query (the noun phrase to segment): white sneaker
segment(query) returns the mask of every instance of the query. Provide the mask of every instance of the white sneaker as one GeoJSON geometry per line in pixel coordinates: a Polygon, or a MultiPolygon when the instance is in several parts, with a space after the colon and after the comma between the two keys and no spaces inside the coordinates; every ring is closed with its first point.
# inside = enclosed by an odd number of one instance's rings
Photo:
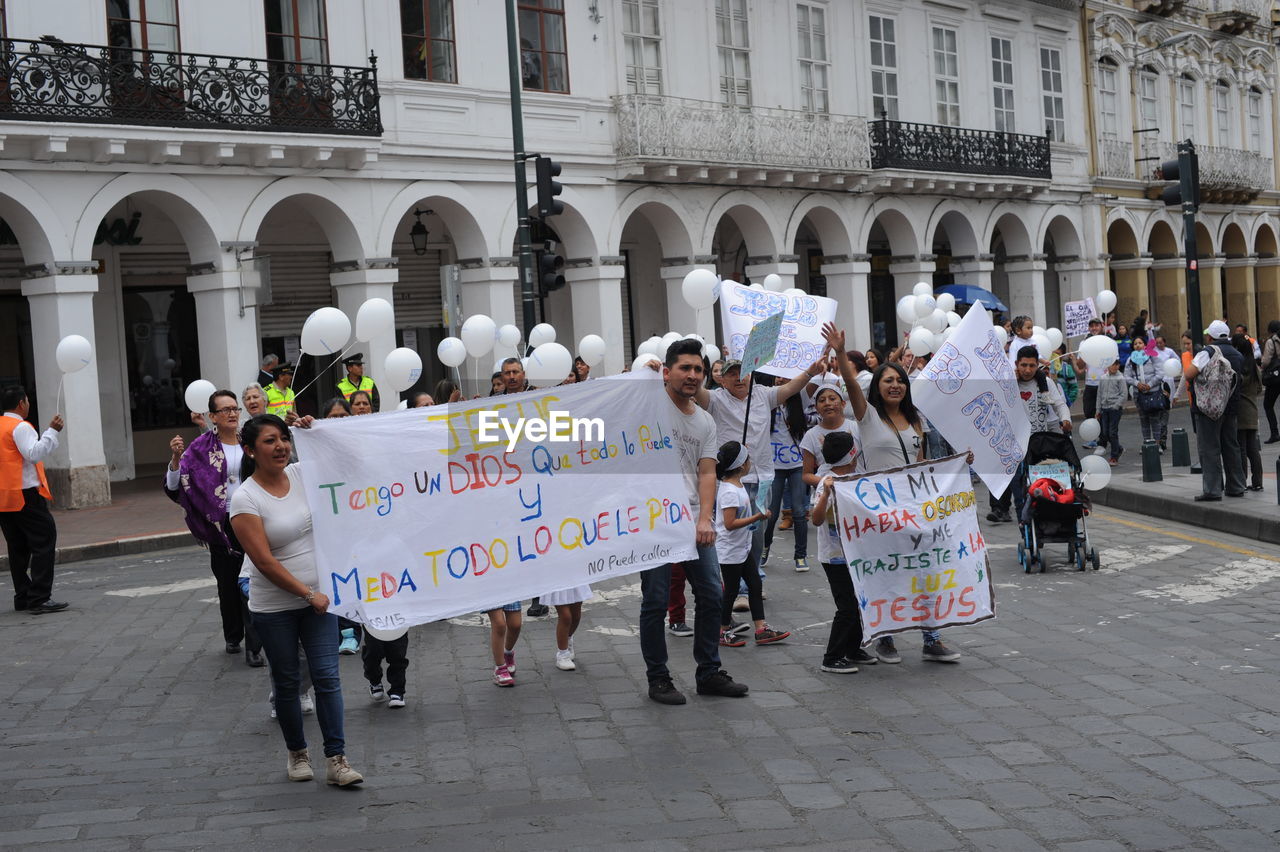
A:
{"type": "Polygon", "coordinates": [[[315,706],[314,699],[309,691],[300,696],[300,700],[301,710],[303,714],[310,714],[315,712],[315,706]]]}
{"type": "Polygon", "coordinates": [[[394,694],[390,694],[387,706],[392,709],[398,709],[406,707],[406,702],[402,696],[394,694]]]}
{"type": "Polygon", "coordinates": [[[313,780],[314,774],[309,758],[308,750],[304,748],[296,751],[288,751],[287,770],[289,780],[301,782],[313,780]]]}
{"type": "Polygon", "coordinates": [[[555,664],[558,669],[564,671],[572,671],[576,670],[576,665],[573,660],[571,650],[558,650],[556,656],[555,664]]]}

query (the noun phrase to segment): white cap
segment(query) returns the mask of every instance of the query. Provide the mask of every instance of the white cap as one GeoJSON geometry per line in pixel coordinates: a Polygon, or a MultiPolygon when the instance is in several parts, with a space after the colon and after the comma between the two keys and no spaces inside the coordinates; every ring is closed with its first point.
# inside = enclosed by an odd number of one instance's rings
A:
{"type": "Polygon", "coordinates": [[[1214,339],[1226,338],[1230,336],[1230,328],[1223,320],[1214,320],[1203,333],[1214,339]]]}

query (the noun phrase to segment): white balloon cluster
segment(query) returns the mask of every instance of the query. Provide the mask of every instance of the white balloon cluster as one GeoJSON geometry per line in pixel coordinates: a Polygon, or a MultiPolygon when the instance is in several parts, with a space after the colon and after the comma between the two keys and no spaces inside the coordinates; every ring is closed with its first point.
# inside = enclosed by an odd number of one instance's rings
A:
{"type": "Polygon", "coordinates": [[[914,355],[926,355],[937,350],[949,339],[955,326],[959,324],[961,317],[955,310],[956,304],[954,296],[946,293],[934,296],[932,284],[923,281],[916,284],[911,295],[905,296],[897,303],[896,312],[899,319],[911,326],[906,342],[914,355]]]}

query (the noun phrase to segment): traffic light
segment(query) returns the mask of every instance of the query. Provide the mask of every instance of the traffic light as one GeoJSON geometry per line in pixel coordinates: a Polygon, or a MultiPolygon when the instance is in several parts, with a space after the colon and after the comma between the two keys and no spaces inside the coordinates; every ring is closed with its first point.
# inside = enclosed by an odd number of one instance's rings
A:
{"type": "Polygon", "coordinates": [[[540,156],[535,159],[535,166],[538,216],[544,219],[548,217],[562,213],[564,209],[564,204],[556,198],[562,193],[563,189],[562,185],[553,179],[561,174],[561,164],[546,157],[540,156]]]}
{"type": "Polygon", "coordinates": [[[551,243],[547,243],[543,251],[539,253],[538,262],[539,287],[543,296],[565,287],[566,282],[563,272],[565,263],[564,258],[554,251],[551,243]]]}
{"type": "Polygon", "coordinates": [[[1198,158],[1193,144],[1188,141],[1178,144],[1178,159],[1163,162],[1158,171],[1158,179],[1175,182],[1163,189],[1161,196],[1163,203],[1167,206],[1181,206],[1188,203],[1197,210],[1200,202],[1200,193],[1198,169],[1198,158]]]}

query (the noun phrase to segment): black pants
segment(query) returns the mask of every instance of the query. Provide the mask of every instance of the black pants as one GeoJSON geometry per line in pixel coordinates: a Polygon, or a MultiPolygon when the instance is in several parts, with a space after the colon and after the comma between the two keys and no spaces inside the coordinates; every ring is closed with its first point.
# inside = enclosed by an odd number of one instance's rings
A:
{"type": "Polygon", "coordinates": [[[1083,393],[1083,399],[1082,403],[1084,415],[1086,419],[1096,418],[1097,408],[1098,385],[1085,385],[1083,393]]]}
{"type": "Polygon", "coordinates": [[[364,675],[370,684],[381,684],[383,677],[382,665],[385,659],[388,694],[404,697],[406,684],[405,674],[409,663],[407,655],[408,641],[408,632],[394,640],[386,641],[378,639],[366,632],[362,652],[364,675]]]}
{"type": "Polygon", "coordinates": [[[724,563],[720,565],[724,592],[721,604],[721,625],[728,625],[732,623],[732,613],[737,591],[743,582],[747,587],[752,620],[764,620],[762,585],[757,564],[749,560],[732,564],[724,563]]]}
{"type": "Polygon", "coordinates": [[[14,607],[19,610],[31,608],[47,602],[51,596],[55,565],[57,530],[48,503],[36,487],[23,489],[24,505],[20,511],[0,512],[0,528],[7,545],[14,592],[14,607]]]}
{"type": "Polygon", "coordinates": [[[857,599],[848,564],[821,563],[828,580],[836,607],[836,613],[832,623],[827,647],[823,659],[823,665],[832,664],[843,658],[851,658],[863,644],[863,634],[857,599]]]}
{"type": "Polygon", "coordinates": [[[245,555],[217,547],[210,547],[210,566],[216,581],[224,639],[228,643],[239,644],[245,636],[242,599],[238,583],[238,579],[245,555]]]}
{"type": "Polygon", "coordinates": [[[1277,400],[1280,399],[1280,382],[1265,388],[1263,400],[1263,408],[1265,412],[1270,432],[1269,437],[1275,437],[1280,436],[1280,430],[1278,430],[1276,406],[1277,400]]]}

